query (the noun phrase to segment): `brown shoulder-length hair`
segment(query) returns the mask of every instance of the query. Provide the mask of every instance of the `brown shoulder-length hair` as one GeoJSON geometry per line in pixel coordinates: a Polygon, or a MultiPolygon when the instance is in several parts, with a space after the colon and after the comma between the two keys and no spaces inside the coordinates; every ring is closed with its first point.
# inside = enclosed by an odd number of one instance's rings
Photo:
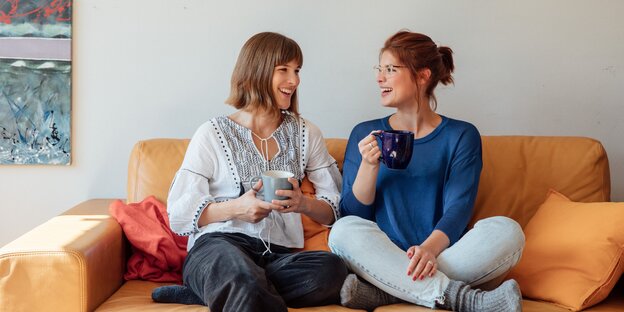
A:
{"type": "MultiPolygon", "coordinates": [[[[293,40],[280,34],[271,32],[262,32],[251,37],[241,49],[231,79],[231,91],[226,103],[231,105],[237,109],[245,109],[266,111],[279,116],[280,111],[276,104],[272,89],[272,79],[275,66],[282,65],[294,60],[301,67],[303,63],[303,54],[298,44],[293,40]]],[[[296,89],[291,98],[291,105],[287,110],[293,114],[299,115],[296,89]]]]}
{"type": "Polygon", "coordinates": [[[435,96],[434,90],[440,81],[444,86],[453,82],[452,73],[454,69],[452,50],[448,47],[442,46],[438,47],[431,38],[423,34],[402,30],[387,39],[383,47],[380,52],[380,57],[384,52],[388,51],[402,63],[401,65],[406,66],[410,71],[413,81],[417,81],[418,75],[421,70],[427,68],[432,72],[430,78],[424,94],[429,97],[431,108],[435,111],[437,107],[437,100],[435,96]]]}

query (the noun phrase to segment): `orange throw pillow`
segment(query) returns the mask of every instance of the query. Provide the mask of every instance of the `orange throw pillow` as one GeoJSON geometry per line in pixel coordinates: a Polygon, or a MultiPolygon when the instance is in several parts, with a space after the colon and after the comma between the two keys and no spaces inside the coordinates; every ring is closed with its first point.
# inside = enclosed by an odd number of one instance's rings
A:
{"type": "Polygon", "coordinates": [[[622,274],[624,268],[622,259],[624,247],[624,203],[604,202],[585,203],[573,202],[558,192],[550,190],[546,199],[524,229],[526,242],[522,257],[518,265],[510,272],[509,277],[518,281],[524,297],[555,303],[566,308],[578,311],[596,304],[606,298],[622,274]]]}
{"type": "MultiPolygon", "coordinates": [[[[304,246],[303,251],[329,251],[328,242],[329,228],[318,223],[305,215],[301,214],[302,221],[304,232],[304,246]]],[[[315,190],[313,184],[305,177],[300,186],[303,194],[306,196],[313,198],[315,197],[315,190]]]]}

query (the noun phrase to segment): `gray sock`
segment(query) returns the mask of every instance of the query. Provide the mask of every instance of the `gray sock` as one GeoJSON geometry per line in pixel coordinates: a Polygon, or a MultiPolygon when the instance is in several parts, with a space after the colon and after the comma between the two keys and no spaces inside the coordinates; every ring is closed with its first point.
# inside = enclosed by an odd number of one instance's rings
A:
{"type": "Polygon", "coordinates": [[[346,307],[354,309],[364,309],[368,311],[371,311],[380,306],[385,305],[400,303],[404,301],[386,293],[368,282],[361,280],[354,274],[349,274],[344,282],[340,292],[341,304],[346,307]]]}
{"type": "Polygon", "coordinates": [[[477,289],[473,289],[468,285],[462,282],[455,281],[451,281],[444,293],[444,303],[439,302],[440,307],[454,311],[469,312],[492,312],[503,311],[518,312],[522,311],[522,298],[518,284],[515,280],[508,280],[492,291],[485,291],[477,289]]]}
{"type": "Polygon", "coordinates": [[[153,301],[161,303],[175,303],[191,305],[192,304],[201,305],[205,305],[202,299],[195,295],[193,291],[185,286],[177,285],[171,285],[169,286],[163,286],[155,288],[152,292],[152,297],[153,301]]]}

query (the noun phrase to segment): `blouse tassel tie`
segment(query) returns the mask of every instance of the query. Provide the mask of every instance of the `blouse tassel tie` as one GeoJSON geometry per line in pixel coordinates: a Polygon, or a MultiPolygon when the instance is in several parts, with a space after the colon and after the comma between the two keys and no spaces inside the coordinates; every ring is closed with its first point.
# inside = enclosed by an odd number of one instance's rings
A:
{"type": "MultiPolygon", "coordinates": [[[[256,134],[252,131],[251,133],[260,141],[260,151],[262,156],[264,160],[264,172],[270,169],[269,153],[268,140],[273,138],[273,134],[266,138],[262,138],[256,134]]],[[[270,248],[271,244],[271,230],[275,223],[275,219],[272,216],[273,212],[272,210],[267,217],[271,222],[268,227],[267,242],[264,241],[261,236],[262,228],[257,234],[262,243],[266,249],[261,255],[265,255],[267,252],[272,253],[270,248]]]]}

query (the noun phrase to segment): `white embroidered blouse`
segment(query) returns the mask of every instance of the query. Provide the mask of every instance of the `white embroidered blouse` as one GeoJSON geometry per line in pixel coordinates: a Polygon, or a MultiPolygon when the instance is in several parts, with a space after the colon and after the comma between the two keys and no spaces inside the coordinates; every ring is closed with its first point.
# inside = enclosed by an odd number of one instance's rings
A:
{"type": "Polygon", "coordinates": [[[216,117],[201,125],[191,139],[183,162],[172,183],[167,200],[170,225],[173,231],[179,235],[190,235],[187,250],[191,249],[194,243],[201,235],[212,232],[241,233],[290,248],[302,248],[304,240],[300,214],[272,212],[268,217],[255,224],[234,219],[224,222],[213,223],[198,228],[198,218],[210,203],[221,202],[237,198],[250,189],[249,180],[267,170],[285,170],[294,173],[294,177],[301,181],[305,174],[315,187],[317,199],[323,200],[331,206],[336,220],[339,216],[339,208],[340,192],[342,179],[335,160],[329,155],[319,128],[305,119],[285,113],[283,122],[273,134],[279,148],[277,153],[268,163],[253,143],[252,132],[225,116],[216,117]]]}

